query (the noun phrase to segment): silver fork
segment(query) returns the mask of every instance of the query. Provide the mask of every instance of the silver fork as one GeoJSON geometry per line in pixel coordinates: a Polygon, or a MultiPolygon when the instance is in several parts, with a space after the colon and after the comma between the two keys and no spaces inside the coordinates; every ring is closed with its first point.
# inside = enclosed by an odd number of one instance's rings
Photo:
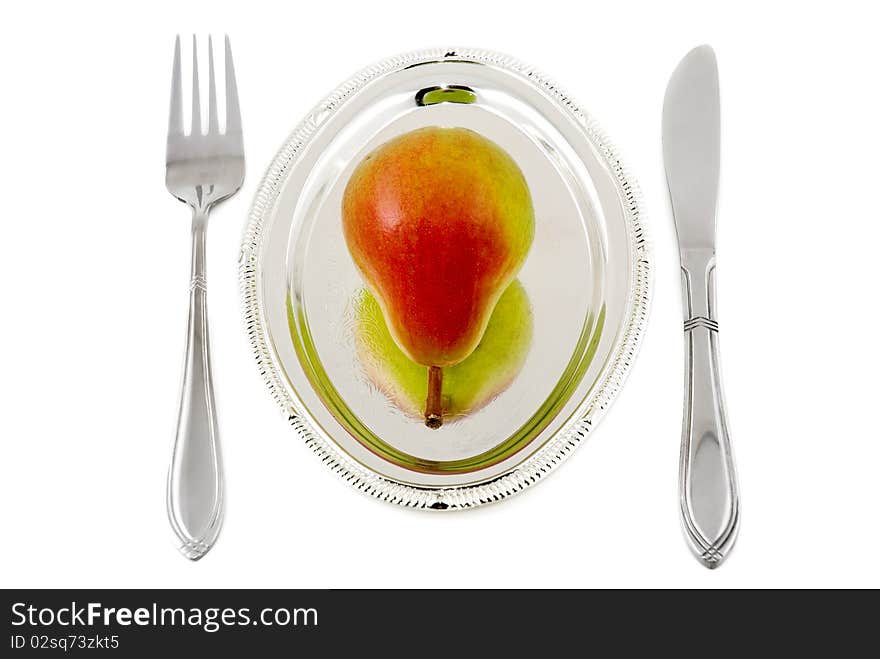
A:
{"type": "Polygon", "coordinates": [[[225,40],[226,128],[221,133],[218,120],[212,41],[209,36],[209,104],[207,133],[203,134],[201,127],[196,36],[193,36],[192,128],[189,135],[184,133],[181,85],[180,37],[176,39],[175,45],[166,159],[166,185],[169,192],[192,208],[192,265],[189,292],[190,298],[185,363],[176,436],[167,484],[167,511],[173,529],[180,543],[180,551],[190,560],[198,560],[212,547],[220,531],[224,510],[224,483],[212,381],[207,319],[205,251],[208,215],[214,206],[237,192],[243,183],[244,161],[240,114],[229,39],[225,40]]]}

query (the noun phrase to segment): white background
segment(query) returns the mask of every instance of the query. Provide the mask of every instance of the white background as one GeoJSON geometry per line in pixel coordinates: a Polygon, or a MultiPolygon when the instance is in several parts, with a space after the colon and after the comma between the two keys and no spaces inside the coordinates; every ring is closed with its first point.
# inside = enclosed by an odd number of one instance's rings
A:
{"type": "Polygon", "coordinates": [[[129,3],[14,3],[0,23],[0,215],[2,226],[0,356],[0,587],[391,587],[446,586],[611,587],[880,586],[875,550],[880,542],[880,435],[877,431],[877,269],[880,120],[878,23],[869,3],[671,2],[335,2],[150,2],[135,10],[129,3]],[[588,442],[546,483],[499,505],[453,515],[401,510],[359,494],[327,470],[288,428],[255,368],[240,316],[236,258],[245,217],[260,175],[290,130],[326,93],[366,64],[403,50],[445,45],[476,46],[508,52],[549,73],[601,122],[641,184],[656,268],[652,311],[642,350],[622,395],[588,442]],[[705,41],[715,46],[720,65],[723,114],[722,194],[719,217],[719,293],[725,385],[744,503],[739,545],[723,568],[709,572],[692,559],[679,529],[676,493],[682,395],[682,340],[678,266],[660,153],[660,107],[668,76],[688,49],[705,41]],[[176,32],[232,36],[244,123],[248,174],[243,191],[213,214],[209,238],[209,282],[215,370],[228,488],[228,513],[220,542],[202,562],[191,564],[176,553],[165,514],[165,475],[174,430],[184,332],[189,250],[189,214],[164,189],[164,149],[173,38],[176,32]]]}

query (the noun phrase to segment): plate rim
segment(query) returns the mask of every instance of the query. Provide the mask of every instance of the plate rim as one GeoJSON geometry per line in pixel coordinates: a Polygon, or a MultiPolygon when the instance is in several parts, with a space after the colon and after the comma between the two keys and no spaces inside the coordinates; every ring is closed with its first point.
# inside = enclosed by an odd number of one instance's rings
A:
{"type": "Polygon", "coordinates": [[[503,53],[475,48],[430,48],[395,55],[361,69],[316,105],[289,135],[260,180],[250,208],[240,250],[239,278],[245,327],[258,367],[274,399],[298,434],[328,467],[357,489],[376,498],[405,507],[432,510],[467,509],[508,498],[536,484],[572,454],[606,412],[624,384],[639,349],[649,313],[652,284],[651,250],[643,228],[642,191],[599,124],[548,76],[521,61],[503,53]],[[446,61],[466,61],[503,68],[519,75],[552,97],[576,122],[611,172],[623,206],[632,264],[625,326],[605,371],[596,386],[592,404],[580,415],[569,420],[532,456],[490,480],[458,486],[416,486],[380,474],[351,459],[331,438],[324,437],[300,410],[300,404],[288,391],[268,340],[260,302],[258,261],[265,224],[287,175],[305,146],[320,127],[346,100],[376,78],[418,64],[438,63],[446,61]]]}

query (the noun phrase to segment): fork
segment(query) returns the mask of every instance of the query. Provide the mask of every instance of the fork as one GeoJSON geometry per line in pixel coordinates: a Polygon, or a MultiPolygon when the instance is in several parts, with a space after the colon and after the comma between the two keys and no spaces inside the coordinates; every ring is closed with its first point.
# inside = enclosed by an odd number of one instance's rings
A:
{"type": "Polygon", "coordinates": [[[206,236],[208,216],[214,206],[237,192],[243,183],[244,161],[240,113],[229,38],[225,39],[226,128],[222,133],[219,128],[214,69],[213,43],[210,37],[208,42],[209,76],[207,133],[202,133],[198,73],[197,40],[193,35],[192,105],[190,134],[185,134],[182,103],[180,37],[175,42],[166,160],[166,186],[169,192],[192,208],[192,262],[189,289],[189,311],[184,370],[176,435],[167,484],[167,510],[170,522],[180,544],[180,551],[187,559],[198,560],[208,552],[215,542],[221,527],[224,510],[224,484],[211,370],[206,299],[206,236]]]}

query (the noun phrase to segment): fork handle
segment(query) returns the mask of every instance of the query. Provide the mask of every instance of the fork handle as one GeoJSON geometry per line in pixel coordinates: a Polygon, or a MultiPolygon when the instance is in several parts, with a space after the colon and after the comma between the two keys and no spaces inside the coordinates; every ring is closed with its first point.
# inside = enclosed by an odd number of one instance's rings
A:
{"type": "Polygon", "coordinates": [[[189,311],[184,370],[177,430],[167,484],[167,510],[172,527],[180,543],[180,551],[190,560],[198,560],[212,547],[219,533],[223,515],[223,489],[222,466],[212,380],[208,329],[205,269],[205,252],[207,212],[197,211],[193,214],[192,235],[192,268],[189,297],[189,311]]]}
{"type": "Polygon", "coordinates": [[[680,504],[683,527],[691,548],[697,557],[706,567],[715,568],[723,562],[735,542],[739,524],[739,498],[735,467],[731,448],[722,389],[718,348],[718,324],[714,317],[715,301],[715,253],[705,253],[682,263],[682,280],[685,311],[684,333],[685,341],[685,394],[680,468],[680,504]]]}

